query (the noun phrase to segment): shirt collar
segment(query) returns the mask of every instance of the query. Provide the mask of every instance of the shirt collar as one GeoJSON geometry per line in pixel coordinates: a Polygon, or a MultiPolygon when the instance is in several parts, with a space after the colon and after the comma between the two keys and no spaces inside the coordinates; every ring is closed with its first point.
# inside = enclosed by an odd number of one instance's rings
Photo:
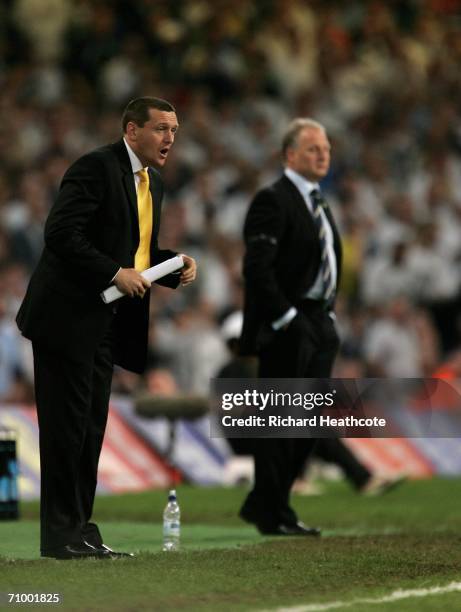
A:
{"type": "Polygon", "coordinates": [[[123,140],[127,150],[132,168],[132,170],[134,174],[144,168],[141,162],[137,156],[133,151],[124,138],[123,140]]]}
{"type": "Polygon", "coordinates": [[[284,173],[295,185],[303,196],[304,197],[309,196],[310,198],[310,193],[315,189],[319,190],[320,188],[318,183],[311,182],[297,172],[290,168],[286,167],[284,173]]]}

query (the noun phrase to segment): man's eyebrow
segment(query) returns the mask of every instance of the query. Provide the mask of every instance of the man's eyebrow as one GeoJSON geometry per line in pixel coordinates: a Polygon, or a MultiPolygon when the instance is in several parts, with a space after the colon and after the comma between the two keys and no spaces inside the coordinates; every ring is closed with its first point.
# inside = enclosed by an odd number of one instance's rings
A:
{"type": "MultiPolygon", "coordinates": [[[[171,127],[169,126],[171,125],[165,122],[162,122],[157,124],[156,123],[156,127],[171,127]]],[[[173,128],[178,128],[179,126],[179,124],[175,124],[171,126],[173,128]]]]}

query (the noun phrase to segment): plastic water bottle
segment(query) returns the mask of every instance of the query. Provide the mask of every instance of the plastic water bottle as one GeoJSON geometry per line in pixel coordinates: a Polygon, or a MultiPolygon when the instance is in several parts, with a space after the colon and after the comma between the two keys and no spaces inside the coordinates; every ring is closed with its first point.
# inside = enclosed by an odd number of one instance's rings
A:
{"type": "Polygon", "coordinates": [[[178,504],[175,490],[170,490],[168,498],[168,502],[163,513],[163,551],[174,551],[179,550],[180,540],[180,509],[178,504]]]}
{"type": "Polygon", "coordinates": [[[17,519],[19,515],[18,504],[18,487],[17,483],[18,473],[18,467],[16,453],[16,432],[3,428],[0,424],[0,520],[8,520],[17,519]]]}

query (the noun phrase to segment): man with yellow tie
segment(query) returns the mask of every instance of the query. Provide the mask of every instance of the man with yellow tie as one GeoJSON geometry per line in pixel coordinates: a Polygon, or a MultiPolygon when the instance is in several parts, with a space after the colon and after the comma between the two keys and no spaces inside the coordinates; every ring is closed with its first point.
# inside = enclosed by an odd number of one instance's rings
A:
{"type": "MultiPolygon", "coordinates": [[[[58,196],[45,225],[45,247],[17,316],[17,323],[23,335],[32,340],[34,355],[35,387],[40,436],[41,483],[41,556],[62,559],[94,557],[104,559],[127,554],[115,552],[106,546],[96,524],[91,522],[99,458],[107,419],[113,363],[135,372],[142,373],[146,362],[149,318],[149,283],[139,272],[174,256],[175,252],[159,248],[158,244],[163,186],[158,169],[164,165],[178,129],[176,111],[170,103],[154,97],[142,97],[130,102],[122,116],[123,140],[88,153],[74,162],[64,175],[58,196]],[[126,296],[111,304],[105,304],[99,294],[112,283],[126,296]]],[[[180,273],[168,275],[156,282],[172,288],[192,282],[196,274],[195,260],[183,254],[185,266],[180,273]]]]}

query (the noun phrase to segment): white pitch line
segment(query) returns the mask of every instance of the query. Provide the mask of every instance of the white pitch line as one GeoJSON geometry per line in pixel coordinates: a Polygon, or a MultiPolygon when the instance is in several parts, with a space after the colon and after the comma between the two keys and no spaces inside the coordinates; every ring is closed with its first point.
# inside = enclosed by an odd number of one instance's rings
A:
{"type": "Polygon", "coordinates": [[[423,597],[461,591],[461,582],[452,582],[444,586],[438,586],[429,588],[397,590],[388,595],[377,598],[359,598],[348,601],[336,601],[325,603],[311,604],[289,607],[277,608],[275,612],[320,612],[345,607],[351,607],[360,604],[378,604],[397,601],[404,599],[418,597],[423,597]]]}

